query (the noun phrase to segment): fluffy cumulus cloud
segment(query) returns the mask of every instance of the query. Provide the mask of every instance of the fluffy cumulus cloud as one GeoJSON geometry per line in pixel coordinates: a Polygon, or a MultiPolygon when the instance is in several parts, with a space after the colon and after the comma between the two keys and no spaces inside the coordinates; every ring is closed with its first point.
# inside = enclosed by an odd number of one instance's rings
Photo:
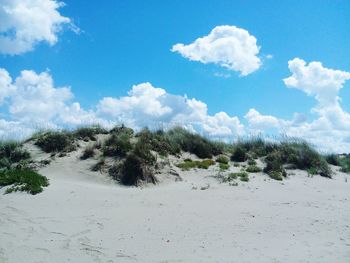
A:
{"type": "Polygon", "coordinates": [[[326,151],[349,152],[350,146],[350,114],[341,107],[339,95],[339,91],[350,78],[350,73],[345,71],[329,69],[325,67],[319,62],[311,62],[308,64],[303,60],[298,57],[288,62],[289,69],[291,72],[291,76],[283,80],[285,84],[288,88],[294,88],[302,91],[309,96],[313,96],[317,102],[314,108],[310,111],[316,114],[316,118],[309,122],[302,114],[295,114],[293,120],[285,120],[270,116],[261,114],[254,109],[250,110],[245,117],[247,120],[251,131],[263,131],[267,127],[273,127],[280,132],[292,136],[305,138],[313,143],[319,148],[326,151]]]}
{"type": "Polygon", "coordinates": [[[0,137],[24,138],[37,129],[50,128],[70,128],[83,125],[98,124],[108,127],[118,124],[124,124],[133,128],[138,129],[145,127],[156,128],[166,128],[176,125],[182,125],[192,130],[214,138],[232,137],[243,133],[243,126],[237,117],[228,115],[224,112],[220,112],[209,116],[206,104],[193,98],[189,99],[185,96],[180,96],[167,93],[165,89],[153,87],[149,82],[133,86],[126,96],[117,98],[107,97],[101,99],[95,107],[87,110],[82,108],[79,103],[74,101],[70,87],[55,87],[53,79],[49,72],[36,73],[30,70],[23,70],[18,77],[13,80],[5,69],[0,69],[0,91],[2,112],[4,117],[0,121],[0,137]]]}
{"type": "Polygon", "coordinates": [[[214,63],[233,71],[238,71],[243,77],[259,69],[262,63],[260,58],[258,56],[260,47],[257,44],[257,39],[246,30],[233,26],[224,25],[215,27],[208,35],[197,39],[192,43],[187,45],[180,43],[173,46],[171,50],[179,53],[184,57],[189,59],[189,60],[201,62],[205,64],[210,63],[214,63]]]}
{"type": "Polygon", "coordinates": [[[58,41],[57,34],[61,31],[64,24],[68,24],[77,30],[69,18],[63,16],[59,13],[58,9],[64,5],[64,4],[55,0],[0,0],[0,53],[14,55],[20,54],[32,50],[37,43],[42,42],[46,42],[50,45],[53,45],[58,41]]]}

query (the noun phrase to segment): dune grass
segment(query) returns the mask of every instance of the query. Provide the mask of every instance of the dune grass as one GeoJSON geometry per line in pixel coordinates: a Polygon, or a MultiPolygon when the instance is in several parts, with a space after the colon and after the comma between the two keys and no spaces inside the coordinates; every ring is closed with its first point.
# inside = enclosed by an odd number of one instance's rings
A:
{"type": "Polygon", "coordinates": [[[69,152],[74,150],[75,148],[74,141],[74,137],[72,133],[68,131],[49,131],[41,133],[35,135],[34,139],[36,140],[35,143],[38,146],[44,151],[48,153],[69,152]]]}
{"type": "Polygon", "coordinates": [[[8,169],[10,170],[0,171],[0,186],[10,186],[5,193],[9,193],[17,191],[24,191],[29,193],[33,195],[37,194],[43,191],[43,187],[46,187],[50,184],[47,178],[30,169],[8,169]]]}
{"type": "Polygon", "coordinates": [[[206,169],[207,169],[211,166],[215,164],[215,163],[213,160],[209,159],[207,159],[199,161],[196,160],[196,161],[189,159],[185,159],[184,162],[177,164],[177,167],[181,168],[183,170],[189,170],[193,168],[206,169]]]}

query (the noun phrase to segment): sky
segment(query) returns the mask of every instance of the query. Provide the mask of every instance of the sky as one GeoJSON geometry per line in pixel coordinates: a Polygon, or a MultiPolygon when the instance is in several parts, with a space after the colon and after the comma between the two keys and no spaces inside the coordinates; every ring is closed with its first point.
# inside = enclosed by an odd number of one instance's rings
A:
{"type": "Polygon", "coordinates": [[[165,128],[180,125],[211,138],[229,141],[242,137],[259,134],[266,136],[285,135],[307,139],[322,151],[337,152],[350,152],[350,18],[350,2],[345,0],[261,1],[193,1],[119,1],[113,0],[99,1],[66,0],[62,2],[51,0],[0,0],[0,138],[24,138],[39,129],[72,128],[85,125],[98,124],[108,127],[123,123],[136,129],[144,127],[165,128]]]}

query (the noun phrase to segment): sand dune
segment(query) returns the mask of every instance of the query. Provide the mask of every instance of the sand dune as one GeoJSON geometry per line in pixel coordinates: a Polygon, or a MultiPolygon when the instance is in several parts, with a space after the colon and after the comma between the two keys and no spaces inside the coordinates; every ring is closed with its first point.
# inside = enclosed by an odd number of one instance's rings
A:
{"type": "MultiPolygon", "coordinates": [[[[350,262],[350,208],[349,204],[350,194],[349,175],[337,172],[332,179],[317,176],[310,178],[305,172],[294,170],[292,175],[282,182],[271,180],[267,175],[260,173],[252,175],[250,182],[239,182],[239,186],[231,186],[216,179],[217,168],[211,167],[207,170],[177,171],[183,181],[167,180],[157,185],[148,185],[141,188],[120,186],[104,174],[88,171],[94,160],[78,161],[79,152],[73,152],[68,156],[56,159],[49,165],[40,169],[40,173],[50,178],[50,185],[43,193],[33,196],[22,193],[3,195],[5,189],[0,189],[0,262],[28,262],[58,263],[65,262],[264,262],[350,262]]],[[[47,158],[44,154],[37,152],[36,158],[47,158]]],[[[158,178],[168,178],[170,175],[160,174],[158,178]]]]}

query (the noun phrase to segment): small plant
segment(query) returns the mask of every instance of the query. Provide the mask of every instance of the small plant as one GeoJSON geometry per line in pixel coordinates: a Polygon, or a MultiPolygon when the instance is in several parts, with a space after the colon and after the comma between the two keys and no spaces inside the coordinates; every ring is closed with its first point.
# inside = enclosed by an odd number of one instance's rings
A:
{"type": "Polygon", "coordinates": [[[130,150],[131,152],[132,146],[132,145],[130,141],[130,135],[127,133],[121,132],[119,133],[112,133],[108,139],[106,141],[102,149],[104,156],[119,157],[125,157],[130,150]]]}
{"type": "Polygon", "coordinates": [[[102,158],[100,158],[100,159],[96,164],[91,167],[91,170],[94,171],[98,171],[102,172],[103,168],[106,166],[106,162],[104,157],[102,158]]]}
{"type": "Polygon", "coordinates": [[[341,162],[339,157],[335,154],[328,154],[330,155],[326,155],[325,158],[327,162],[327,163],[338,166],[341,166],[341,162]]]}
{"type": "Polygon", "coordinates": [[[2,141],[4,142],[0,142],[0,170],[3,169],[9,169],[14,163],[18,163],[22,161],[25,161],[31,158],[29,152],[23,149],[21,144],[17,142],[11,141],[2,141]]]}
{"type": "Polygon", "coordinates": [[[73,145],[74,140],[72,134],[68,132],[64,131],[51,131],[40,134],[38,134],[37,137],[35,144],[41,148],[44,151],[48,153],[53,153],[66,151],[67,152],[74,150],[75,148],[74,143],[73,145]]]}
{"type": "Polygon", "coordinates": [[[184,170],[188,170],[193,168],[208,169],[210,166],[215,164],[214,160],[208,159],[200,161],[193,161],[189,159],[186,159],[183,163],[177,164],[178,167],[184,170]]]}
{"type": "Polygon", "coordinates": [[[240,164],[238,163],[234,163],[234,167],[240,167],[240,164]]]}
{"type": "Polygon", "coordinates": [[[83,152],[83,153],[80,157],[81,160],[85,160],[94,156],[95,152],[95,149],[93,145],[89,145],[91,146],[87,146],[83,152]]]}
{"type": "Polygon", "coordinates": [[[253,159],[249,159],[248,161],[248,165],[252,165],[250,166],[255,165],[258,163],[253,159]]]}
{"type": "Polygon", "coordinates": [[[33,195],[37,194],[43,191],[43,187],[48,187],[49,183],[48,179],[44,176],[41,175],[34,171],[27,169],[9,169],[11,170],[0,171],[0,186],[7,186],[11,185],[6,191],[5,193],[9,193],[17,191],[24,191],[29,193],[33,195]]]}
{"type": "Polygon", "coordinates": [[[97,126],[85,127],[81,127],[77,129],[73,132],[73,136],[78,139],[83,140],[89,140],[96,141],[96,135],[99,134],[107,134],[108,132],[108,131],[100,126],[96,125],[97,126]]]}
{"type": "Polygon", "coordinates": [[[307,168],[307,172],[309,176],[312,176],[317,174],[318,172],[318,170],[316,168],[312,167],[308,169],[307,168]]]}
{"type": "Polygon", "coordinates": [[[237,177],[237,173],[229,173],[228,175],[224,177],[224,182],[230,182],[237,179],[238,175],[237,177]]]}
{"type": "Polygon", "coordinates": [[[216,163],[217,162],[221,164],[228,164],[229,162],[229,158],[227,156],[223,155],[219,155],[216,159],[216,163]]]}
{"type": "Polygon", "coordinates": [[[223,163],[219,163],[219,167],[221,171],[227,170],[231,167],[229,166],[231,165],[223,163]]]}
{"type": "Polygon", "coordinates": [[[255,165],[250,165],[246,168],[246,172],[253,173],[257,173],[262,171],[262,169],[255,165]]]}
{"type": "Polygon", "coordinates": [[[224,182],[230,182],[238,178],[240,178],[241,181],[248,182],[249,180],[249,174],[245,172],[238,172],[236,173],[231,173],[229,174],[224,178],[224,182]]]}
{"type": "Polygon", "coordinates": [[[231,157],[231,161],[240,162],[242,162],[246,161],[248,157],[246,151],[243,147],[237,147],[231,157]]]}
{"type": "Polygon", "coordinates": [[[268,174],[270,178],[274,179],[275,180],[282,181],[284,176],[283,176],[282,172],[278,171],[270,171],[268,174]]]}

